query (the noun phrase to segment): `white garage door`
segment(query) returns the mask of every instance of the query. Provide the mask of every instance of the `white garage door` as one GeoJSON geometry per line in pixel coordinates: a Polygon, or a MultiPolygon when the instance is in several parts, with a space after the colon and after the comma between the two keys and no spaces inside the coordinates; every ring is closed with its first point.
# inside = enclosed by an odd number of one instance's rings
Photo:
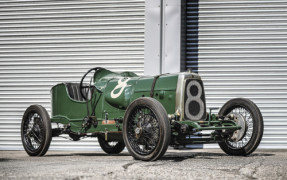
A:
{"type": "MultiPolygon", "coordinates": [[[[144,22],[144,0],[86,0],[78,1],[28,0],[24,1],[20,0],[2,0],[0,3],[0,150],[23,149],[20,138],[20,124],[23,113],[28,106],[32,104],[41,104],[50,111],[50,88],[57,83],[65,81],[75,82],[79,82],[81,77],[89,68],[101,66],[114,71],[131,71],[143,75],[144,22]]],[[[69,141],[64,139],[55,138],[52,142],[50,149],[71,149],[94,150],[99,148],[96,139],[88,139],[78,142],[69,141]]]]}
{"type": "MultiPolygon", "coordinates": [[[[198,58],[198,70],[205,82],[207,107],[221,107],[223,103],[232,98],[239,97],[244,97],[249,98],[257,104],[261,110],[264,118],[265,128],[261,148],[287,148],[287,44],[287,0],[281,0],[272,1],[262,0],[246,0],[242,1],[226,0],[200,0],[198,5],[198,1],[188,0],[188,4],[189,44],[188,66],[196,66],[197,62],[194,60],[198,58]],[[197,48],[191,43],[198,40],[198,55],[195,51],[197,48]],[[198,35],[194,32],[198,26],[198,35]],[[197,10],[198,12],[198,22],[197,19],[197,10]]],[[[209,144],[204,147],[210,147],[209,144]]]]}

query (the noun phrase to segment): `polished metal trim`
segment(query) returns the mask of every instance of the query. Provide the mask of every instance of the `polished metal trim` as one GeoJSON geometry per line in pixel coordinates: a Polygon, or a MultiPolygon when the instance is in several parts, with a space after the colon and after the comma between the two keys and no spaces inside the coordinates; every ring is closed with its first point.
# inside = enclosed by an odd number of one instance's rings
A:
{"type": "Polygon", "coordinates": [[[177,83],[176,96],[175,113],[176,115],[180,116],[180,119],[178,120],[183,121],[184,119],[184,98],[185,88],[186,80],[189,79],[197,80],[201,80],[201,78],[198,74],[190,72],[183,72],[178,74],[178,79],[177,83]]]}

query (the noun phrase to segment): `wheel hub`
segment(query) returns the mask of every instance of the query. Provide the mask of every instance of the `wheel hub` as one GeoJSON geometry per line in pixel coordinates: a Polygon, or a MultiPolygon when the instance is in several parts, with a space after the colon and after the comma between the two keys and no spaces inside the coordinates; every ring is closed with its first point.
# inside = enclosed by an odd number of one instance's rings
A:
{"type": "Polygon", "coordinates": [[[232,115],[234,115],[234,120],[237,125],[241,127],[241,129],[234,131],[232,136],[231,139],[230,137],[231,141],[236,142],[240,141],[245,136],[247,128],[246,126],[247,126],[245,119],[241,114],[236,113],[232,115]]]}
{"type": "Polygon", "coordinates": [[[142,128],[141,127],[137,127],[135,130],[136,139],[139,139],[142,133],[142,128]]]}

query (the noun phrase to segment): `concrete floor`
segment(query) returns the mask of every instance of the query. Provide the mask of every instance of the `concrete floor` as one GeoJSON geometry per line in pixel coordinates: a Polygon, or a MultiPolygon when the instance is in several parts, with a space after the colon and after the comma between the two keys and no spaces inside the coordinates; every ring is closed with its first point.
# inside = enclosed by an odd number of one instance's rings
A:
{"type": "Polygon", "coordinates": [[[69,180],[92,179],[216,179],[257,179],[287,179],[287,150],[258,150],[248,157],[239,157],[227,156],[219,149],[198,149],[194,150],[169,150],[162,159],[155,162],[148,162],[136,161],[126,152],[114,156],[107,155],[102,152],[96,152],[56,151],[50,151],[43,157],[30,157],[23,151],[0,151],[0,179],[62,179],[69,180]]]}

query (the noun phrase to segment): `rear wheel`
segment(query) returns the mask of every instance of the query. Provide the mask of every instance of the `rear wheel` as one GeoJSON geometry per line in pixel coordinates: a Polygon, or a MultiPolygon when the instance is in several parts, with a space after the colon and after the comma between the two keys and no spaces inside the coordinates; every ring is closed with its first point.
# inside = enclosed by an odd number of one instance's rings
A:
{"type": "Polygon", "coordinates": [[[224,141],[219,143],[220,148],[226,153],[230,155],[234,155],[243,156],[251,154],[257,148],[261,141],[263,134],[263,128],[264,128],[262,115],[259,109],[256,104],[251,101],[247,99],[240,98],[236,98],[229,101],[220,109],[219,116],[225,116],[229,114],[233,114],[237,118],[239,126],[245,126],[240,130],[234,132],[233,136],[224,140],[224,141]],[[245,132],[240,132],[243,131],[245,132]],[[235,138],[238,137],[240,138],[235,138]]]}
{"type": "Polygon", "coordinates": [[[107,153],[108,154],[118,154],[124,150],[125,146],[124,142],[114,141],[110,142],[106,141],[105,140],[103,137],[99,136],[98,139],[98,141],[103,151],[107,153]]]}
{"type": "Polygon", "coordinates": [[[41,156],[45,155],[45,154],[49,148],[52,137],[51,122],[47,111],[42,106],[38,105],[33,105],[29,107],[28,107],[24,114],[22,119],[21,130],[21,137],[23,146],[26,152],[31,156],[41,156]]]}
{"type": "Polygon", "coordinates": [[[139,98],[132,102],[127,109],[124,119],[123,126],[123,138],[128,150],[132,156],[136,159],[147,161],[153,161],[158,159],[163,156],[167,149],[170,142],[170,137],[171,129],[166,110],[164,108],[161,103],[154,99],[145,97],[146,98],[139,98]]]}

